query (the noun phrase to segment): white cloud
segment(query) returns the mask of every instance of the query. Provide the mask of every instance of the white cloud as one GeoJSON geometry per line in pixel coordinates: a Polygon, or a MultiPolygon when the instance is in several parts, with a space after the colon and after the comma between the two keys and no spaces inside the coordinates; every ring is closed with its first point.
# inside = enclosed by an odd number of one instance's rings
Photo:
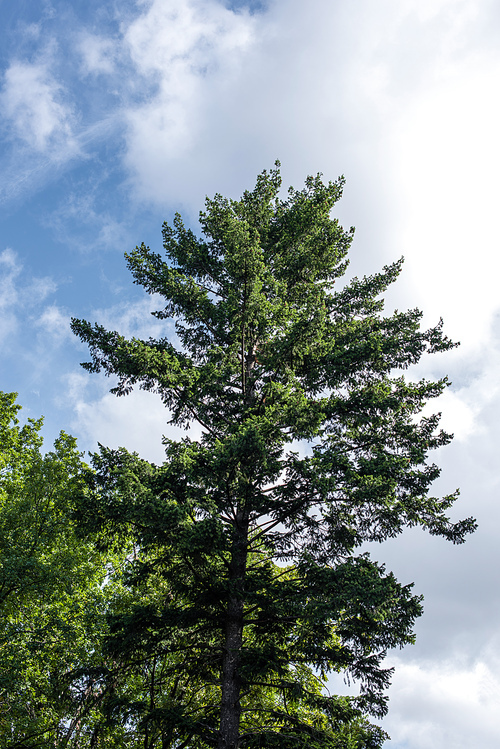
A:
{"type": "Polygon", "coordinates": [[[413,749],[442,749],[448,747],[455,749],[471,749],[471,736],[474,736],[474,745],[486,749],[496,749],[498,745],[498,705],[500,697],[500,672],[497,658],[492,660],[490,655],[489,661],[481,660],[470,666],[456,661],[435,661],[428,663],[400,663],[397,658],[392,661],[396,668],[390,693],[390,712],[383,725],[393,739],[386,745],[392,749],[407,747],[413,749]]]}
{"type": "Polygon", "coordinates": [[[40,316],[36,320],[35,325],[44,336],[49,336],[53,346],[55,342],[59,345],[67,340],[73,340],[73,335],[70,328],[70,315],[63,312],[57,305],[53,304],[44,309],[40,316]]]}
{"type": "Polygon", "coordinates": [[[0,255],[0,263],[2,266],[2,276],[1,280],[3,288],[2,289],[2,294],[0,298],[0,304],[8,304],[15,299],[15,294],[11,286],[12,280],[18,276],[22,269],[22,266],[18,262],[16,253],[10,248],[6,248],[0,255]]]}
{"type": "Polygon", "coordinates": [[[16,285],[16,279],[20,272],[22,267],[18,264],[16,255],[10,248],[6,248],[0,255],[0,343],[15,331],[17,324],[16,311],[18,296],[16,285]]]}
{"type": "Polygon", "coordinates": [[[43,152],[52,146],[64,144],[66,148],[76,146],[72,136],[72,125],[73,117],[71,109],[63,100],[61,87],[52,77],[46,64],[17,61],[11,64],[5,73],[3,89],[0,100],[4,118],[9,121],[13,134],[35,151],[43,152]]]}
{"type": "Polygon", "coordinates": [[[471,438],[482,438],[489,430],[487,415],[495,411],[500,400],[500,342],[497,335],[493,331],[489,338],[480,345],[475,346],[473,351],[456,349],[435,358],[429,357],[408,373],[413,381],[424,378],[432,380],[447,374],[452,382],[437,399],[429,401],[422,413],[428,415],[438,412],[442,412],[441,426],[445,431],[453,433],[457,441],[465,442],[471,438]]]}
{"type": "Polygon", "coordinates": [[[20,262],[16,253],[8,247],[0,255],[0,340],[4,341],[16,331],[21,322],[26,321],[36,309],[37,325],[42,323],[47,310],[40,316],[40,305],[49,295],[55,292],[57,285],[51,277],[35,277],[27,278],[22,272],[24,267],[20,262]]]}
{"type": "Polygon", "coordinates": [[[174,345],[177,340],[175,334],[174,323],[170,320],[160,320],[151,314],[154,311],[161,310],[164,305],[164,300],[156,295],[148,295],[138,301],[126,304],[120,303],[106,309],[95,309],[91,314],[91,319],[102,325],[108,330],[116,330],[128,339],[134,337],[144,339],[151,337],[158,338],[167,335],[174,345]]]}
{"type": "MultiPolygon", "coordinates": [[[[145,13],[129,26],[124,35],[124,44],[140,77],[134,87],[144,85],[147,93],[142,103],[127,110],[126,119],[128,125],[126,162],[134,177],[135,189],[141,198],[162,202],[167,194],[172,198],[180,186],[177,179],[181,160],[191,170],[190,163],[206,128],[212,136],[212,115],[213,97],[218,100],[221,88],[230,96],[234,82],[238,80],[240,67],[247,51],[254,42],[255,21],[245,13],[236,14],[214,1],[183,0],[179,2],[155,0],[147,5],[145,13]]],[[[211,164],[221,145],[214,143],[214,152],[209,156],[211,164]]],[[[182,201],[186,197],[185,192],[179,196],[182,201]]],[[[198,162],[197,167],[203,169],[203,164],[198,162]]],[[[190,182],[187,174],[183,182],[190,182]]]]}
{"type": "Polygon", "coordinates": [[[117,46],[112,39],[85,32],[80,35],[80,39],[77,46],[83,61],[83,71],[85,75],[92,74],[112,74],[115,70],[117,46]]]}
{"type": "MultiPolygon", "coordinates": [[[[158,464],[164,462],[165,456],[162,440],[163,434],[171,439],[179,439],[186,435],[185,431],[168,424],[169,414],[159,396],[143,390],[136,389],[126,397],[117,397],[109,393],[110,380],[103,377],[100,381],[100,394],[89,395],[88,389],[90,384],[87,376],[74,373],[66,377],[66,391],[63,400],[72,408],[74,415],[70,428],[79,436],[79,444],[91,451],[96,451],[98,442],[110,448],[126,447],[130,451],[136,451],[142,457],[158,464]]],[[[199,438],[202,430],[194,424],[189,433],[193,439],[199,438]]]]}
{"type": "Polygon", "coordinates": [[[31,307],[37,305],[45,300],[50,295],[54,293],[57,289],[57,284],[52,277],[35,277],[21,287],[20,292],[24,303],[27,307],[31,307]]]}
{"type": "Polygon", "coordinates": [[[236,55],[247,47],[252,37],[252,20],[246,13],[234,13],[215,0],[181,0],[181,2],[154,0],[142,3],[147,10],[127,27],[124,38],[132,59],[141,74],[157,73],[173,94],[182,95],[184,83],[196,74],[205,76],[227,61],[227,55],[236,55]]]}
{"type": "Polygon", "coordinates": [[[445,316],[448,331],[470,351],[484,344],[489,337],[492,318],[500,303],[497,280],[500,270],[500,232],[497,219],[497,209],[500,199],[500,148],[497,135],[500,127],[500,107],[495,93],[500,85],[500,61],[483,60],[467,71],[459,70],[448,80],[420,96],[401,119],[393,156],[400,193],[398,204],[402,209],[399,225],[401,242],[408,257],[408,268],[413,286],[429,313],[437,316],[438,310],[445,316]]]}
{"type": "Polygon", "coordinates": [[[423,411],[424,415],[428,409],[429,413],[442,412],[442,418],[439,426],[446,431],[454,434],[455,439],[462,440],[466,439],[477,429],[476,420],[476,416],[479,410],[479,406],[475,402],[470,403],[469,393],[460,390],[456,392],[448,389],[443,394],[437,401],[430,403],[428,408],[423,411]]]}
{"type": "Polygon", "coordinates": [[[160,2],[143,3],[144,12],[124,29],[121,52],[127,49],[136,72],[130,78],[129,95],[140,100],[123,109],[127,126],[125,162],[131,174],[130,185],[140,199],[185,208],[194,217],[206,192],[238,192],[261,169],[281,157],[286,179],[300,184],[305,174],[321,169],[330,178],[344,171],[348,179],[346,199],[339,212],[356,225],[359,200],[365,201],[365,225],[360,225],[352,256],[374,255],[380,248],[387,260],[405,253],[408,259],[399,296],[411,297],[435,315],[443,312],[450,321],[451,333],[466,342],[485,340],[492,311],[496,309],[495,272],[481,278],[482,261],[471,261],[471,248],[483,259],[491,258],[497,238],[494,209],[498,202],[498,109],[494,93],[500,81],[500,64],[496,53],[478,50],[471,40],[484,19],[484,3],[467,0],[427,2],[385,0],[375,7],[361,0],[345,8],[323,1],[275,3],[261,17],[235,13],[213,1],[160,2]]]}
{"type": "MultiPolygon", "coordinates": [[[[472,746],[479,746],[483,749],[498,749],[498,705],[500,697],[500,662],[498,656],[498,637],[493,637],[481,650],[476,658],[472,660],[465,655],[456,654],[442,658],[437,655],[431,659],[413,660],[409,650],[402,656],[391,654],[383,665],[395,668],[388,693],[390,710],[381,723],[392,739],[383,745],[390,749],[468,749],[472,746]]],[[[346,684],[341,675],[334,674],[329,681],[331,693],[355,696],[360,692],[358,683],[346,684]]]]}

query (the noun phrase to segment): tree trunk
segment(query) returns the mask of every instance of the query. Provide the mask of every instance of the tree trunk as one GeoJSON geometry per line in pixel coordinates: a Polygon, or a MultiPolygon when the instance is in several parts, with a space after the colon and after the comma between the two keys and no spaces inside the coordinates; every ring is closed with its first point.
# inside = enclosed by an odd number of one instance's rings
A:
{"type": "Polygon", "coordinates": [[[240,667],[241,652],[243,637],[244,584],[246,570],[248,535],[248,521],[239,511],[235,529],[231,562],[229,570],[230,595],[226,613],[225,643],[223,655],[222,672],[222,687],[220,721],[218,749],[238,749],[239,743],[239,729],[241,706],[239,701],[241,688],[240,667]]]}

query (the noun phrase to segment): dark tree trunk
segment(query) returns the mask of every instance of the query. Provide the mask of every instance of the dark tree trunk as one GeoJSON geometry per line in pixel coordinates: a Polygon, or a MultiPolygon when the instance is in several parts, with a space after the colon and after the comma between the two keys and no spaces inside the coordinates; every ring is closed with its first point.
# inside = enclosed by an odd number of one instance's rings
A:
{"type": "Polygon", "coordinates": [[[226,614],[225,639],[222,668],[222,687],[220,721],[218,749],[238,749],[239,743],[239,727],[241,711],[240,698],[241,681],[240,674],[240,663],[243,638],[244,584],[246,570],[248,535],[248,520],[243,517],[243,513],[238,513],[233,544],[232,556],[229,573],[230,594],[226,614]]]}

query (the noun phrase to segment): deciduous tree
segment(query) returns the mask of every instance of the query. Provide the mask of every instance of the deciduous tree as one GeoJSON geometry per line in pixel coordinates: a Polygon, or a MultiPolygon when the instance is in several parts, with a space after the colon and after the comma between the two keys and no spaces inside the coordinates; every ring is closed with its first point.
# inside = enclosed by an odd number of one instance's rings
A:
{"type": "Polygon", "coordinates": [[[96,724],[95,710],[103,696],[101,680],[95,675],[102,672],[103,661],[100,648],[106,625],[106,613],[113,586],[104,584],[110,570],[105,559],[91,542],[79,539],[76,534],[73,507],[75,498],[85,491],[85,477],[87,470],[73,438],[62,431],[52,450],[42,454],[41,419],[31,419],[21,426],[17,416],[20,408],[13,393],[0,393],[0,747],[8,749],[32,749],[76,747],[89,747],[96,724]],[[99,669],[88,676],[89,666],[99,669]]]}

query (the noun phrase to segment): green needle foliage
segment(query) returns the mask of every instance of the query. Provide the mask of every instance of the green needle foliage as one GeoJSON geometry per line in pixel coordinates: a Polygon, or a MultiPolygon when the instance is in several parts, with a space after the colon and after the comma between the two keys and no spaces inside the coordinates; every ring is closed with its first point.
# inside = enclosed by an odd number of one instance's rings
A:
{"type": "Polygon", "coordinates": [[[131,340],[86,321],[72,320],[73,331],[89,345],[93,360],[83,367],[118,377],[113,392],[123,396],[136,385],[159,394],[177,426],[197,422],[204,428],[200,440],[165,441],[166,461],[157,468],[124,451],[104,450],[95,457],[91,492],[80,518],[106,542],[131,533],[139,549],[127,582],[138,600],[113,616],[106,648],[136,675],[145,664],[160,663],[164,673],[148,704],[136,700],[136,718],[132,719],[132,697],[108,705],[111,719],[149,731],[142,746],[183,747],[380,748],[386,734],[367,722],[365,715],[384,716],[390,672],[382,666],[386,650],[413,642],[413,622],[421,613],[421,600],[359,548],[364,542],[382,541],[416,525],[459,544],[476,527],[472,518],[453,524],[446,515],[457,494],[438,499],[428,494],[440,470],[428,461],[428,451],[449,443],[451,436],[438,430],[439,416],[422,417],[421,408],[445,389],[447,380],[410,382],[402,374],[425,354],[446,351],[454,346],[438,326],[422,331],[418,309],[384,316],[381,296],[400,273],[401,261],[384,268],[380,273],[336,287],[346,268],[353,230],[345,231],[330,214],[342,191],[343,181],[324,184],[320,176],[307,178],[304,190],[290,189],[286,200],[280,197],[279,165],[258,177],[255,189],[234,202],[216,194],[200,215],[201,240],[177,216],[163,227],[165,259],[143,245],[126,257],[135,282],[165,301],[155,317],[175,321],[177,339],[131,340]],[[360,683],[359,697],[332,696],[323,688],[330,672],[341,672],[360,683]],[[141,590],[156,585],[156,595],[141,603],[141,590]]]}

